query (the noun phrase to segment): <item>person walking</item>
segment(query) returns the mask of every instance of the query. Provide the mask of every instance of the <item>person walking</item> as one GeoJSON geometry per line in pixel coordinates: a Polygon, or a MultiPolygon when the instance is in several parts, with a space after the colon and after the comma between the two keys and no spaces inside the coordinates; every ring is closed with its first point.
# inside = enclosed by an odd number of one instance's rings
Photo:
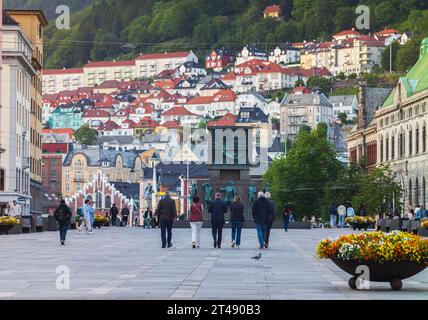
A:
{"type": "Polygon", "coordinates": [[[82,208],[82,210],[83,216],[82,221],[79,227],[78,232],[79,234],[84,229],[88,232],[86,233],[92,234],[92,227],[90,213],[90,200],[85,200],[85,202],[82,208]]]}
{"type": "Polygon", "coordinates": [[[65,245],[65,242],[67,233],[70,223],[72,215],[72,213],[70,209],[66,204],[65,200],[61,200],[60,203],[59,207],[56,209],[54,214],[55,218],[58,223],[60,236],[60,241],[61,245],[65,245]]]}
{"type": "Polygon", "coordinates": [[[118,209],[115,203],[113,203],[112,208],[111,206],[110,213],[112,226],[116,226],[118,213],[119,213],[118,209]]]}
{"type": "Polygon", "coordinates": [[[258,199],[253,203],[252,212],[253,218],[255,223],[259,242],[259,248],[260,250],[268,247],[265,242],[266,234],[266,227],[268,218],[272,213],[272,209],[271,205],[265,196],[264,192],[260,191],[258,194],[258,199]]]}
{"type": "Polygon", "coordinates": [[[90,221],[92,229],[94,229],[95,215],[94,203],[91,199],[88,204],[89,206],[90,221]]]}
{"type": "Polygon", "coordinates": [[[265,196],[269,203],[271,207],[270,209],[270,213],[267,218],[266,227],[265,243],[265,247],[268,248],[269,245],[270,233],[272,226],[276,218],[276,209],[274,201],[271,198],[271,193],[266,191],[265,196]]]}
{"type": "Polygon", "coordinates": [[[190,215],[189,219],[191,227],[192,235],[192,247],[193,249],[198,248],[200,247],[201,241],[201,232],[203,224],[203,207],[199,197],[195,194],[193,197],[193,202],[190,208],[190,215]]]}
{"type": "Polygon", "coordinates": [[[218,248],[221,249],[222,237],[222,232],[225,221],[225,215],[228,210],[227,204],[221,199],[221,194],[216,192],[215,200],[210,203],[208,211],[211,215],[212,234],[214,243],[214,248],[218,248]]]}
{"type": "Polygon", "coordinates": [[[333,202],[331,206],[330,205],[328,212],[329,210],[330,220],[330,224],[331,228],[336,228],[336,226],[338,214],[337,208],[335,204],[333,202]]]}
{"type": "Polygon", "coordinates": [[[338,216],[339,220],[338,225],[341,229],[342,227],[343,229],[345,222],[346,211],[347,211],[345,206],[344,205],[340,205],[337,210],[338,210],[338,216]]]}
{"type": "Polygon", "coordinates": [[[8,215],[11,217],[17,218],[21,218],[22,214],[22,209],[20,205],[18,204],[16,200],[13,200],[12,205],[9,206],[8,215]]]}
{"type": "Polygon", "coordinates": [[[355,212],[351,204],[349,202],[346,214],[347,217],[353,217],[355,216],[355,212]]]}
{"type": "Polygon", "coordinates": [[[284,208],[283,211],[282,215],[284,223],[284,228],[285,232],[288,232],[289,223],[291,222],[292,214],[291,209],[289,206],[288,208],[284,208]]]}
{"type": "Polygon", "coordinates": [[[172,231],[173,223],[177,216],[177,213],[175,201],[171,198],[169,192],[167,192],[164,198],[160,200],[157,210],[160,223],[161,232],[162,248],[168,248],[172,247],[172,231]]]}
{"type": "Polygon", "coordinates": [[[128,224],[128,219],[130,212],[129,208],[127,207],[129,206],[126,206],[122,208],[121,213],[122,218],[121,225],[121,226],[125,226],[125,228],[128,224]]]}
{"type": "Polygon", "coordinates": [[[230,220],[231,218],[232,234],[232,240],[231,247],[234,248],[235,246],[238,248],[240,247],[241,241],[242,226],[245,220],[244,215],[244,206],[242,205],[240,196],[235,196],[234,202],[231,204],[230,211],[231,215],[230,220]]]}

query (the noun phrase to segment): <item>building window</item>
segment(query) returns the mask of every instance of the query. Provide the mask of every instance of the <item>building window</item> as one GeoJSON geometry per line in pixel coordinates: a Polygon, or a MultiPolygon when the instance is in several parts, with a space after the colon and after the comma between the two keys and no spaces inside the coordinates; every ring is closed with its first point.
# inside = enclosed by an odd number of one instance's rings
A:
{"type": "Polygon", "coordinates": [[[380,162],[383,162],[383,156],[384,146],[384,142],[383,137],[381,137],[380,146],[380,162]]]}
{"type": "Polygon", "coordinates": [[[422,130],[422,152],[426,152],[426,127],[424,126],[422,130]]]}
{"type": "Polygon", "coordinates": [[[426,206],[426,182],[425,177],[423,177],[422,184],[422,196],[423,206],[426,206]]]}
{"type": "Polygon", "coordinates": [[[415,205],[419,205],[419,182],[418,178],[416,178],[415,183],[415,189],[414,187],[415,193],[414,191],[415,197],[415,205]]]}
{"type": "Polygon", "coordinates": [[[391,159],[393,160],[395,157],[395,137],[392,137],[391,140],[391,159]]]}
{"type": "Polygon", "coordinates": [[[409,181],[408,187],[409,193],[408,198],[410,207],[413,203],[412,202],[413,189],[412,188],[412,181],[410,178],[409,181]]]}
{"type": "Polygon", "coordinates": [[[111,208],[112,203],[111,198],[111,196],[107,195],[105,198],[105,208],[111,208]]]}
{"type": "Polygon", "coordinates": [[[419,154],[419,128],[417,128],[415,132],[415,150],[416,154],[419,154]]]}
{"type": "Polygon", "coordinates": [[[388,161],[389,159],[389,139],[387,136],[386,141],[385,156],[385,160],[388,161]]]}
{"type": "Polygon", "coordinates": [[[101,209],[102,207],[102,196],[101,192],[97,192],[96,195],[96,208],[101,209]]]}
{"type": "Polygon", "coordinates": [[[4,191],[5,189],[5,171],[2,169],[0,169],[0,191],[4,191]]]}
{"type": "Polygon", "coordinates": [[[413,143],[413,132],[411,129],[409,132],[409,156],[411,156],[413,152],[413,146],[412,141],[413,143]]]}
{"type": "Polygon", "coordinates": [[[57,164],[57,160],[56,159],[52,159],[51,161],[51,165],[54,166],[57,164]]]}

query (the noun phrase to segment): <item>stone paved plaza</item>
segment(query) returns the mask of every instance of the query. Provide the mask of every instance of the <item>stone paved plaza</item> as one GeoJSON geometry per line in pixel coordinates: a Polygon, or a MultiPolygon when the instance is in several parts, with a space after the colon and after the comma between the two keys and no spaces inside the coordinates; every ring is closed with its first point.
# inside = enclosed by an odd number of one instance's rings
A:
{"type": "Polygon", "coordinates": [[[98,229],[93,235],[78,235],[76,231],[70,231],[66,247],[60,247],[57,232],[8,236],[0,236],[1,250],[0,277],[0,299],[251,299],[325,299],[329,300],[348,299],[428,299],[428,269],[413,278],[404,281],[404,289],[400,292],[392,292],[388,283],[372,283],[370,291],[352,291],[347,284],[348,276],[329,261],[321,261],[316,258],[315,250],[317,242],[321,239],[350,231],[321,229],[309,230],[290,230],[288,234],[281,230],[272,230],[271,249],[265,250],[260,261],[252,260],[252,256],[258,254],[255,230],[243,229],[243,244],[240,249],[233,249],[228,246],[230,239],[230,229],[225,229],[225,241],[222,250],[212,249],[210,230],[204,228],[202,239],[203,248],[193,250],[190,246],[190,229],[174,229],[174,247],[170,249],[160,249],[160,231],[135,228],[98,229]],[[56,267],[64,265],[70,269],[70,290],[60,290],[56,289],[56,267]]]}

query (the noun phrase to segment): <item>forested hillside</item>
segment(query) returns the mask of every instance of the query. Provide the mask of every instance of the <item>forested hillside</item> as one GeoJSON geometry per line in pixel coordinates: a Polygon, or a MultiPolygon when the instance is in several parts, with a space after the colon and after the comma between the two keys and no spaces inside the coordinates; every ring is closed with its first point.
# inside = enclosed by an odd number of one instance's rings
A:
{"type": "Polygon", "coordinates": [[[55,16],[56,7],[60,5],[66,5],[70,7],[71,12],[77,12],[84,8],[89,4],[93,3],[93,0],[3,0],[3,4],[5,8],[12,9],[42,9],[48,20],[49,19],[53,19],[55,16]]]}
{"type": "MultiPolygon", "coordinates": [[[[263,49],[269,49],[278,43],[318,39],[329,39],[334,32],[353,27],[356,18],[355,7],[360,3],[369,5],[371,10],[371,32],[377,31],[385,27],[396,27],[404,31],[411,31],[415,33],[415,40],[401,49],[403,57],[419,46],[420,39],[428,34],[428,5],[428,0],[285,0],[280,1],[264,0],[95,0],[93,4],[73,16],[71,30],[58,31],[52,23],[46,33],[48,43],[47,50],[47,67],[64,67],[81,66],[89,60],[97,60],[132,57],[139,52],[148,52],[192,49],[202,57],[209,49],[224,46],[231,49],[237,49],[246,44],[256,43],[263,49]],[[273,3],[282,5],[284,21],[263,18],[263,8],[273,3]]],[[[414,61],[405,61],[403,68],[414,61]]],[[[417,57],[417,49],[410,59],[417,57]]]]}

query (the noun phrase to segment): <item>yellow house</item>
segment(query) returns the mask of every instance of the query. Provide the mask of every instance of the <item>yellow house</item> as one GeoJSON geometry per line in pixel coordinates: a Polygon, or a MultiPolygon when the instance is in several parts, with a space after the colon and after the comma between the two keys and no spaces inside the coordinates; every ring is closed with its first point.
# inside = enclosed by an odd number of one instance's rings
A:
{"type": "Polygon", "coordinates": [[[302,54],[301,55],[301,68],[304,69],[311,69],[313,65],[314,59],[314,54],[310,53],[304,53],[302,54]]]}

